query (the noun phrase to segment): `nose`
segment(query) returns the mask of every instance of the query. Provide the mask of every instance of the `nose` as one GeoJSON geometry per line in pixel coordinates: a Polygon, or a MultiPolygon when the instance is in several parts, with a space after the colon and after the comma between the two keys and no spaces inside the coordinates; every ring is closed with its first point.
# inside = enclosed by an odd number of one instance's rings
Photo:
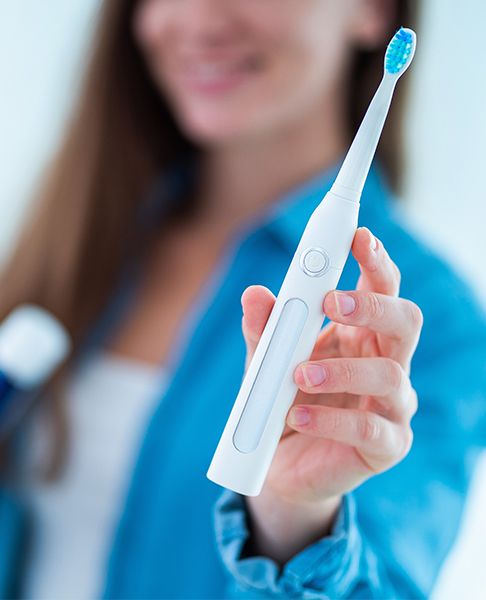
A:
{"type": "Polygon", "coordinates": [[[181,11],[180,15],[181,19],[179,23],[181,29],[189,39],[198,44],[213,46],[223,45],[233,39],[237,22],[237,17],[234,5],[234,0],[175,0],[180,3],[181,11]]]}

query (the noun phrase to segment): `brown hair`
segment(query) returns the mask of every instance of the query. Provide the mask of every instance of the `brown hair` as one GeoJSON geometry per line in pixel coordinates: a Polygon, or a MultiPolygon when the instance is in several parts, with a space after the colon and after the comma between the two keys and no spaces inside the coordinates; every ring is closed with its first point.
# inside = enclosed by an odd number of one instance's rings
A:
{"type": "MultiPolygon", "coordinates": [[[[80,95],[62,143],[44,178],[34,210],[1,277],[0,322],[18,303],[31,302],[45,307],[64,323],[72,335],[75,349],[79,347],[110,299],[128,257],[143,251],[144,246],[133,223],[138,217],[142,197],[146,197],[152,183],[165,168],[184,157],[197,156],[198,150],[178,129],[162,97],[150,77],[132,35],[131,22],[136,0],[105,0],[80,95]]],[[[350,80],[349,99],[349,131],[355,131],[382,73],[384,52],[382,48],[373,51],[357,51],[350,80]]],[[[399,181],[401,158],[401,102],[394,101],[379,149],[379,155],[392,186],[396,187],[399,181]]],[[[396,0],[396,13],[387,36],[392,34],[402,24],[410,25],[414,11],[411,0],[396,0]]],[[[58,405],[52,412],[58,416],[62,412],[58,405]]]]}

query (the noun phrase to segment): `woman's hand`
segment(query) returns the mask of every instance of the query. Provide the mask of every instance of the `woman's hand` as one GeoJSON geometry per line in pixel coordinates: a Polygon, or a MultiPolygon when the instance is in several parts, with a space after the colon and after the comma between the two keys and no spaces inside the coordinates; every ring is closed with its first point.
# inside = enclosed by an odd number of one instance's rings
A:
{"type": "MultiPolygon", "coordinates": [[[[405,457],[412,444],[411,419],[417,409],[417,397],[409,378],[410,362],[418,341],[422,324],[422,312],[413,302],[398,297],[400,274],[381,243],[365,228],[359,228],[354,238],[352,252],[360,267],[361,274],[355,292],[329,292],[324,299],[323,310],[331,321],[321,332],[310,360],[298,366],[293,375],[299,390],[287,417],[287,424],[279,444],[261,495],[246,499],[250,515],[252,552],[262,553],[282,563],[309,544],[327,533],[331,527],[343,494],[372,476],[388,469],[405,457]]],[[[242,295],[243,315],[242,327],[247,347],[247,366],[252,357],[275,300],[270,291],[262,286],[250,286],[242,295]]]]}

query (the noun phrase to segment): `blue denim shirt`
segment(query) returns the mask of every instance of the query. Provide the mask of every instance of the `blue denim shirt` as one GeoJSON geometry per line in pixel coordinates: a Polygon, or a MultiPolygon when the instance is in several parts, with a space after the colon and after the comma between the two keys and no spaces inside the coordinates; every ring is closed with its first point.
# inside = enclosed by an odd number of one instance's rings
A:
{"type": "MultiPolygon", "coordinates": [[[[469,480],[478,450],[486,442],[486,321],[468,289],[444,263],[404,228],[395,203],[377,169],[372,169],[363,194],[360,221],[380,237],[402,272],[402,295],[415,301],[424,313],[424,329],[412,366],[412,378],[421,405],[412,423],[415,435],[413,449],[401,463],[345,495],[331,534],[306,547],[281,567],[266,556],[246,556],[242,550],[249,535],[244,499],[207,481],[205,474],[243,377],[245,349],[241,331],[241,294],[248,285],[261,283],[277,293],[309,216],[333,181],[335,168],[319,174],[280,199],[237,233],[189,313],[167,364],[171,381],[148,425],[106,569],[105,598],[313,598],[427,598],[440,567],[456,536],[469,480]]],[[[16,552],[25,527],[14,499],[6,495],[0,497],[0,581],[6,594],[19,564],[16,552]]],[[[350,257],[343,272],[340,289],[354,289],[359,269],[350,257]]]]}

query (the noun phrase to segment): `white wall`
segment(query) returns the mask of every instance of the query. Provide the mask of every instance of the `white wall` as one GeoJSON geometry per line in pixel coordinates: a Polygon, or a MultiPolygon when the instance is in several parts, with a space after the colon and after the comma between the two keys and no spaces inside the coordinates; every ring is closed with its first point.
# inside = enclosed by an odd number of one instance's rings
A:
{"type": "MultiPolygon", "coordinates": [[[[442,254],[446,255],[463,273],[486,300],[486,237],[484,230],[486,219],[486,194],[484,190],[486,123],[486,47],[483,29],[486,21],[486,3],[482,0],[423,0],[424,20],[414,67],[414,85],[409,125],[409,169],[406,196],[408,211],[418,227],[442,254]]],[[[47,3],[36,0],[16,0],[0,5],[0,256],[5,256],[26,207],[29,193],[42,165],[58,137],[63,118],[77,84],[79,58],[91,26],[98,0],[51,0],[47,3]]],[[[486,459],[478,472],[470,499],[470,506],[459,541],[444,569],[435,594],[436,600],[445,600],[462,597],[472,600],[486,597],[486,571],[483,558],[486,553],[486,459]]]]}
{"type": "Polygon", "coordinates": [[[486,50],[484,32],[486,17],[486,3],[482,0],[423,0],[423,27],[413,67],[415,76],[410,114],[409,141],[409,168],[406,200],[414,219],[438,250],[458,266],[486,300],[486,237],[485,233],[486,209],[485,173],[486,169],[486,50]]]}
{"type": "Polygon", "coordinates": [[[46,3],[35,0],[0,1],[0,258],[5,256],[26,207],[30,192],[60,133],[62,122],[78,83],[80,61],[92,24],[98,0],[50,0],[46,3]]]}
{"type": "MultiPolygon", "coordinates": [[[[486,303],[486,193],[484,185],[486,170],[486,46],[484,40],[484,24],[486,20],[486,3],[482,0],[423,0],[423,23],[414,68],[414,81],[409,123],[408,183],[405,194],[406,204],[416,226],[438,250],[459,269],[486,303]]],[[[483,455],[468,501],[469,506],[458,541],[443,569],[432,600],[484,600],[486,593],[486,455],[483,455]]]]}

